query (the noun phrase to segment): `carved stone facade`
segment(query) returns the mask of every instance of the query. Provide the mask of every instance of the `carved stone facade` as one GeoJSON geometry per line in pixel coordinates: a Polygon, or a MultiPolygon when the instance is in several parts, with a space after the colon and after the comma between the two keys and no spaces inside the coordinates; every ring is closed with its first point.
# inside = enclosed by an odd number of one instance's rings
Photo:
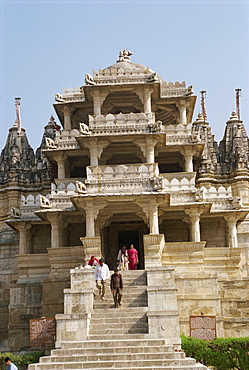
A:
{"type": "Polygon", "coordinates": [[[91,255],[102,256],[112,269],[116,263],[116,256],[121,245],[134,243],[139,252],[139,269],[174,268],[177,288],[177,300],[181,332],[189,336],[189,316],[203,314],[217,316],[217,336],[247,336],[249,306],[248,302],[249,286],[249,141],[243,125],[234,111],[227,123],[224,136],[219,145],[215,142],[209,125],[200,113],[194,122],[193,116],[196,100],[192,86],[186,87],[185,82],[168,83],[149,68],[132,62],[128,51],[124,50],[115,64],[103,70],[94,71],[93,76],[86,74],[84,86],[56,94],[55,110],[62,128],[57,125],[53,116],[45,127],[41,145],[35,153],[29,145],[24,128],[19,129],[16,123],[10,129],[6,144],[0,156],[0,229],[1,282],[0,315],[0,351],[29,349],[29,319],[63,313],[63,289],[70,286],[70,269],[87,262],[91,255]]]}

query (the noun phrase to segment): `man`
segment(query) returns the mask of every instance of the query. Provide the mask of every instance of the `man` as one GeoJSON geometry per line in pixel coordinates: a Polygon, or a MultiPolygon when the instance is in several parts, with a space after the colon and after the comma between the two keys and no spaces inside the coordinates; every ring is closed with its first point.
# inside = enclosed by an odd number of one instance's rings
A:
{"type": "Polygon", "coordinates": [[[115,308],[117,308],[122,305],[121,304],[122,295],[123,285],[122,275],[119,273],[119,269],[117,268],[114,269],[114,274],[112,274],[110,284],[110,288],[113,295],[114,302],[115,306],[115,308]]]}
{"type": "Polygon", "coordinates": [[[110,273],[108,265],[104,263],[104,259],[100,259],[99,261],[99,265],[97,265],[95,272],[95,276],[96,286],[99,290],[99,295],[101,296],[101,300],[104,300],[105,298],[106,284],[106,280],[110,278],[110,273]]]}
{"type": "Polygon", "coordinates": [[[5,369],[10,370],[18,370],[17,366],[13,363],[11,361],[9,357],[6,357],[5,360],[4,360],[7,366],[7,368],[5,369]]]}

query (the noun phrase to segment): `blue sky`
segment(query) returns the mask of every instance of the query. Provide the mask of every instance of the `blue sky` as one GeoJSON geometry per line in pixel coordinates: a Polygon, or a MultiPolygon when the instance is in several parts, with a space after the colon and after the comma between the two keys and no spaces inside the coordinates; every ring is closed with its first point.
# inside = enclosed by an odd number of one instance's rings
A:
{"type": "Polygon", "coordinates": [[[92,69],[103,69],[117,61],[119,51],[125,47],[133,53],[131,60],[149,67],[154,70],[165,80],[170,82],[185,81],[187,85],[193,85],[195,93],[198,97],[194,119],[200,111],[200,90],[207,90],[206,103],[208,119],[216,140],[220,141],[223,135],[226,123],[235,107],[235,88],[242,88],[241,105],[241,117],[249,135],[249,1],[186,1],[128,1],[68,1],[46,1],[0,0],[1,42],[2,48],[0,84],[0,151],[4,147],[9,128],[15,123],[15,97],[21,97],[21,113],[22,125],[25,129],[31,146],[35,149],[40,145],[44,127],[49,120],[51,113],[58,120],[53,109],[54,97],[55,93],[62,93],[63,88],[83,86],[85,73],[92,73],[92,69]]]}

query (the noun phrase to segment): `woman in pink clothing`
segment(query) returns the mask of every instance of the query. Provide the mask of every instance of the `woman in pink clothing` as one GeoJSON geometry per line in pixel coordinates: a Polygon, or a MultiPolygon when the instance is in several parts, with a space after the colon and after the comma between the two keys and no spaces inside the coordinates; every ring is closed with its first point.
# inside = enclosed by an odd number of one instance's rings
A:
{"type": "Polygon", "coordinates": [[[128,252],[129,264],[129,270],[135,270],[137,269],[138,259],[138,253],[136,249],[135,250],[133,243],[132,245],[131,243],[130,248],[127,252],[128,252]]]}

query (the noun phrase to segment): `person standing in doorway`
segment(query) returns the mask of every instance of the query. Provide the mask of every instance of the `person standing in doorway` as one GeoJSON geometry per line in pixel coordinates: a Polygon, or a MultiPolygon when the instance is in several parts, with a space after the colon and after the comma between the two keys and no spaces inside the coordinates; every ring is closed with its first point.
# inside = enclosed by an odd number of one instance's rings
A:
{"type": "Polygon", "coordinates": [[[119,273],[119,269],[117,268],[114,269],[114,274],[112,274],[110,284],[110,288],[113,295],[114,302],[115,308],[117,308],[122,305],[121,304],[122,295],[123,285],[122,275],[119,273]]]}
{"type": "Polygon", "coordinates": [[[129,270],[135,270],[137,269],[137,265],[139,261],[138,260],[138,253],[133,244],[131,244],[130,247],[129,251],[128,249],[129,266],[129,270]]]}
{"type": "Polygon", "coordinates": [[[129,268],[128,253],[126,247],[127,246],[121,246],[123,247],[119,250],[117,258],[117,267],[121,270],[125,270],[126,272],[129,268]]]}
{"type": "Polygon", "coordinates": [[[98,264],[95,270],[95,276],[96,286],[99,290],[99,295],[101,296],[101,300],[105,300],[106,284],[107,281],[110,277],[110,273],[108,265],[104,263],[104,259],[100,259],[99,262],[99,266],[98,264]]]}
{"type": "Polygon", "coordinates": [[[11,361],[9,357],[6,357],[4,361],[6,364],[7,365],[6,370],[18,370],[17,366],[13,363],[11,361]]]}

